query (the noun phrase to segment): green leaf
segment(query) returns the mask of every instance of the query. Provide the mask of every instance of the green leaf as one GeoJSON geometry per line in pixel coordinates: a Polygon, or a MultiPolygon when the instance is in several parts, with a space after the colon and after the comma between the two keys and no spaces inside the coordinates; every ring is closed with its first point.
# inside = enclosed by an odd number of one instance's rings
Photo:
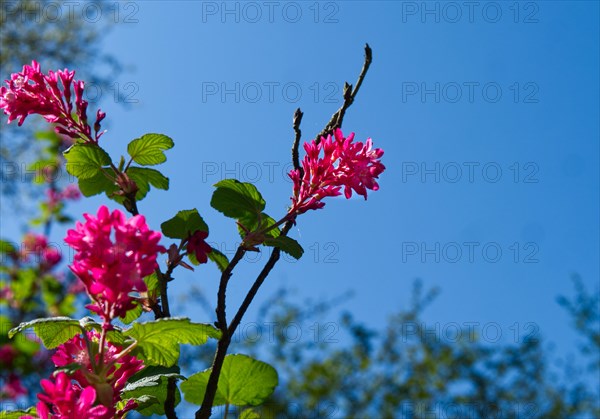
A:
{"type": "Polygon", "coordinates": [[[35,417],[37,416],[37,412],[36,407],[31,407],[26,410],[6,411],[1,411],[0,414],[0,418],[3,419],[18,419],[24,416],[31,415],[29,416],[35,417]]]}
{"type": "Polygon", "coordinates": [[[16,334],[32,327],[37,336],[42,340],[42,342],[47,349],[52,349],[69,340],[75,336],[83,332],[82,326],[78,320],[71,319],[67,317],[56,317],[54,318],[46,318],[36,319],[32,321],[22,323],[18,326],[10,330],[8,334],[9,338],[13,338],[16,334]]]}
{"type": "Polygon", "coordinates": [[[16,252],[16,248],[14,244],[10,242],[4,240],[0,240],[0,253],[12,253],[16,252]]]}
{"type": "Polygon", "coordinates": [[[169,149],[174,146],[173,140],[167,136],[162,134],[144,134],[141,138],[135,139],[128,144],[128,153],[136,163],[146,166],[149,165],[156,165],[166,161],[166,156],[163,151],[169,149]]]}
{"type": "MultiPolygon", "coordinates": [[[[135,409],[142,414],[148,416],[153,414],[160,415],[164,415],[164,404],[167,394],[167,386],[169,378],[180,379],[186,378],[179,374],[180,370],[178,366],[174,366],[170,368],[151,366],[145,368],[130,378],[129,382],[122,391],[121,396],[122,399],[134,399],[138,400],[143,398],[148,397],[144,404],[135,409]]],[[[180,403],[181,395],[177,388],[175,395],[175,407],[180,403]]]]}
{"type": "Polygon", "coordinates": [[[207,255],[209,260],[213,261],[218,267],[221,272],[222,272],[226,269],[229,264],[229,261],[226,255],[214,248],[212,248],[212,251],[207,255]]]}
{"type": "Polygon", "coordinates": [[[142,323],[136,323],[129,329],[122,332],[126,336],[135,339],[138,343],[136,350],[139,354],[139,357],[145,360],[146,365],[152,365],[171,366],[175,364],[179,357],[179,344],[203,345],[209,337],[219,339],[220,337],[220,331],[213,326],[208,324],[193,323],[187,318],[165,318],[154,321],[142,323]]]}
{"type": "Polygon", "coordinates": [[[238,419],[260,419],[260,414],[253,409],[249,408],[244,410],[240,413],[240,414],[238,419]]]}
{"type": "MultiPolygon", "coordinates": [[[[214,402],[214,406],[229,404],[240,406],[250,405],[255,406],[264,402],[273,392],[278,383],[278,376],[276,370],[270,365],[245,355],[237,354],[233,355],[227,355],[224,361],[219,380],[217,391],[214,402]]],[[[188,377],[187,381],[181,384],[181,390],[183,391],[185,400],[201,406],[211,370],[211,368],[188,377]]]]}
{"type": "Polygon", "coordinates": [[[285,236],[277,236],[279,237],[267,238],[264,243],[267,246],[276,247],[280,249],[290,255],[296,259],[300,259],[304,252],[304,251],[300,244],[295,240],[289,237],[285,236]]]}
{"type": "MultiPolygon", "coordinates": [[[[134,181],[138,189],[135,196],[136,201],[140,201],[144,199],[150,189],[150,185],[147,178],[144,175],[140,176],[134,171],[133,175],[129,175],[130,179],[134,181]]],[[[129,174],[129,169],[127,173],[129,174]]]]}
{"type": "Polygon", "coordinates": [[[120,317],[120,320],[125,324],[130,324],[141,316],[143,312],[143,308],[142,307],[138,302],[134,302],[135,306],[134,308],[127,311],[125,316],[124,317],[120,317]]]}
{"type": "MultiPolygon", "coordinates": [[[[128,395],[128,397],[126,398],[121,397],[121,399],[116,405],[116,410],[122,410],[127,404],[131,400],[135,401],[138,406],[134,409],[145,416],[150,416],[154,414],[164,415],[164,408],[160,409],[162,408],[158,405],[163,405],[165,401],[161,402],[156,396],[148,395],[133,395],[135,396],[128,395]]],[[[179,402],[181,397],[179,394],[179,400],[176,400],[175,407],[179,402]]],[[[165,393],[166,396],[166,390],[165,393]]]]}
{"type": "Polygon", "coordinates": [[[172,218],[166,221],[161,224],[161,229],[164,235],[171,238],[182,239],[186,239],[191,234],[197,231],[209,232],[209,228],[203,219],[199,214],[196,208],[189,210],[184,210],[180,211],[172,218]]]}
{"type": "MultiPolygon", "coordinates": [[[[260,226],[262,230],[263,229],[270,227],[276,224],[276,221],[266,213],[262,213],[261,215],[262,225],[260,226]]],[[[269,237],[273,237],[274,238],[279,236],[280,234],[280,230],[277,226],[271,230],[270,230],[265,234],[269,237]]]]}
{"type": "Polygon", "coordinates": [[[228,217],[238,219],[246,219],[250,221],[256,220],[265,208],[265,202],[260,193],[255,186],[249,183],[244,183],[234,179],[225,179],[214,185],[216,189],[212,195],[211,206],[228,217]]]}
{"type": "Polygon", "coordinates": [[[103,167],[111,164],[111,158],[103,149],[96,145],[76,144],[63,153],[67,162],[66,165],[67,172],[80,179],[90,179],[97,175],[103,167]]]}
{"type": "Polygon", "coordinates": [[[111,171],[106,169],[100,169],[95,175],[89,178],[80,178],[78,184],[82,194],[87,197],[93,196],[104,192],[108,195],[118,191],[118,187],[115,183],[114,178],[111,171]]]}
{"type": "Polygon", "coordinates": [[[146,292],[151,293],[152,293],[158,290],[159,288],[159,283],[158,278],[156,272],[153,272],[153,273],[149,275],[144,278],[144,283],[145,281],[148,291],[146,292]]]}
{"type": "Polygon", "coordinates": [[[163,175],[160,171],[153,169],[149,168],[133,167],[129,167],[126,173],[137,183],[138,179],[142,178],[148,183],[158,189],[167,190],[169,189],[169,179],[163,175]]]}

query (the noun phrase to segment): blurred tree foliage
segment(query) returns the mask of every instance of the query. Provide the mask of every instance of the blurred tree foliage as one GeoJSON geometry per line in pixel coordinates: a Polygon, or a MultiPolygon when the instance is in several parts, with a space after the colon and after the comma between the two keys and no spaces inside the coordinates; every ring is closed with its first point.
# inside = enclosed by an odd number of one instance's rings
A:
{"type": "MultiPolygon", "coordinates": [[[[0,78],[2,82],[10,77],[11,73],[21,71],[23,64],[30,64],[32,60],[38,61],[44,70],[69,68],[77,70],[77,78],[96,85],[100,89],[108,87],[121,71],[121,67],[113,55],[101,53],[101,43],[103,38],[117,19],[118,11],[112,10],[120,3],[95,0],[88,0],[75,2],[40,0],[0,0],[0,78]]],[[[17,197],[27,190],[29,177],[24,175],[23,162],[33,160],[30,156],[38,151],[34,146],[33,133],[41,127],[31,120],[22,127],[16,130],[16,122],[9,125],[5,123],[0,124],[0,174],[1,178],[0,191],[1,195],[17,197]]],[[[11,203],[18,203],[23,199],[13,199],[11,203]]]]}
{"type": "MultiPolygon", "coordinates": [[[[269,404],[253,409],[263,418],[452,418],[460,419],[473,418],[600,418],[600,383],[598,379],[600,344],[598,337],[600,325],[599,298],[597,293],[588,293],[579,278],[574,277],[576,295],[572,298],[560,297],[559,301],[570,313],[584,341],[577,354],[577,364],[591,363],[587,375],[580,365],[565,364],[563,369],[554,368],[555,360],[540,334],[524,329],[508,341],[488,342],[473,328],[453,329],[452,333],[441,333],[422,319],[423,312],[436,296],[437,290],[424,291],[420,281],[415,282],[411,306],[391,317],[383,330],[372,330],[346,313],[336,323],[319,323],[319,317],[337,305],[328,303],[308,305],[294,302],[283,291],[265,303],[256,324],[264,327],[261,336],[249,329],[232,350],[248,353],[273,365],[280,374],[280,384],[269,404]],[[301,324],[315,335],[296,342],[296,331],[301,324]],[[273,325],[268,332],[263,325],[273,325]]],[[[211,352],[203,350],[189,358],[196,368],[207,364],[211,352]]]]}

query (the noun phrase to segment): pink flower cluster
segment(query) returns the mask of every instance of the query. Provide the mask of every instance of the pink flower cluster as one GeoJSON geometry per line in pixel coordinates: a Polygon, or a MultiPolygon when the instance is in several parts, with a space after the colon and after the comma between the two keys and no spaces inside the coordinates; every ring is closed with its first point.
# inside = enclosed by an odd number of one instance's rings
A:
{"type": "Polygon", "coordinates": [[[70,200],[73,201],[77,200],[81,198],[81,192],[76,184],[71,184],[61,191],[51,188],[47,190],[46,194],[48,199],[47,202],[49,209],[53,209],[55,208],[64,201],[70,200]]]}
{"type": "Polygon", "coordinates": [[[13,372],[11,372],[3,385],[0,388],[0,400],[9,399],[15,399],[23,395],[27,394],[27,390],[23,386],[19,377],[13,372]]]}
{"type": "Polygon", "coordinates": [[[85,223],[77,222],[75,230],[68,230],[65,242],[77,251],[70,269],[83,281],[87,291],[94,303],[86,307],[100,315],[106,323],[117,317],[123,316],[134,307],[132,292],[145,292],[147,289],[143,279],[157,268],[157,253],[163,253],[167,250],[158,244],[162,234],[149,229],[143,216],[137,215],[127,220],[124,214],[118,209],[110,213],[106,206],[100,206],[96,217],[84,213],[85,223]]]}
{"type": "Polygon", "coordinates": [[[75,72],[66,70],[50,71],[46,75],[41,72],[39,63],[32,61],[32,66],[25,65],[21,73],[13,73],[10,80],[5,80],[6,86],[0,87],[0,107],[8,117],[8,122],[18,119],[18,126],[22,125],[28,115],[37,114],[45,118],[48,122],[57,124],[56,132],[72,138],[81,138],[84,142],[97,143],[104,132],[100,132],[101,122],[107,115],[100,110],[97,111],[93,138],[91,128],[88,122],[87,112],[88,102],[83,99],[84,85],[83,81],[74,80],[75,72]],[[74,104],[72,98],[71,86],[73,87],[74,95],[74,104]],[[74,111],[76,116],[72,116],[74,111]]]}
{"type": "Polygon", "coordinates": [[[292,206],[287,213],[293,216],[312,210],[321,208],[325,205],[322,201],[324,197],[341,195],[341,188],[344,187],[345,198],[350,198],[353,191],[367,199],[367,189],[378,191],[379,187],[376,181],[379,175],[385,170],[385,166],[379,160],[384,153],[382,149],[373,149],[371,139],[367,139],[366,143],[354,142],[354,132],[345,138],[341,130],[336,128],[333,139],[331,135],[326,138],[322,137],[320,142],[313,141],[303,144],[306,154],[302,162],[304,174],[297,170],[292,170],[289,175],[293,182],[292,206]]]}
{"type": "Polygon", "coordinates": [[[48,271],[60,262],[62,258],[60,250],[56,247],[51,246],[48,242],[46,236],[32,233],[29,233],[24,236],[20,255],[20,259],[24,262],[28,262],[33,257],[35,262],[40,264],[40,268],[44,271],[48,271]]]}
{"type": "MultiPolygon", "coordinates": [[[[90,386],[83,388],[76,384],[72,383],[71,379],[65,372],[60,372],[51,380],[45,379],[41,381],[41,385],[44,392],[38,395],[40,401],[37,405],[37,417],[43,419],[53,418],[60,419],[84,418],[97,419],[108,419],[114,417],[110,409],[103,405],[95,405],[97,397],[97,393],[94,387],[90,386]]],[[[26,416],[27,419],[34,419],[30,416],[26,416]]]]}
{"type": "MultiPolygon", "coordinates": [[[[133,400],[128,400],[118,412],[115,407],[122,400],[121,393],[129,379],[144,367],[143,362],[135,357],[122,352],[122,348],[103,340],[97,331],[88,331],[85,336],[78,335],[58,347],[56,353],[51,357],[56,367],[79,366],[71,376],[61,370],[52,377],[41,381],[43,393],[38,394],[37,417],[42,419],[55,418],[71,419],[76,418],[92,418],[99,419],[122,418],[129,411],[136,408],[138,404],[133,400]]],[[[28,415],[24,418],[34,419],[28,415]]]]}

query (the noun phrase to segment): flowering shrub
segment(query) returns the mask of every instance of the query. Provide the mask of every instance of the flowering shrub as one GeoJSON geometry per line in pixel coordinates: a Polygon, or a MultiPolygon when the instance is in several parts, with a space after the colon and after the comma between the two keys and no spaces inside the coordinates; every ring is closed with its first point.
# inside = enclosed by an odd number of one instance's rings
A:
{"type": "MultiPolygon", "coordinates": [[[[87,102],[83,100],[84,82],[74,80],[74,71],[65,70],[44,74],[36,61],[13,75],[0,90],[0,105],[10,122],[17,120],[20,126],[29,115],[38,114],[53,124],[61,142],[55,142],[55,150],[64,156],[67,171],[77,179],[79,188],[60,188],[51,182],[41,221],[47,225],[53,219],[66,221],[61,212],[62,201],[104,193],[132,215],[129,219],[122,211],[102,205],[95,215],[87,214],[68,231],[65,242],[76,251],[70,268],[91,301],[86,307],[94,316],[78,320],[63,316],[23,321],[9,332],[10,338],[31,327],[45,348],[56,349],[51,359],[57,369],[40,383],[42,388],[36,408],[21,413],[24,417],[57,418],[85,417],[96,418],[120,418],[133,409],[146,415],[156,414],[176,417],[175,408],[181,397],[200,406],[196,418],[210,417],[214,405],[252,406],[264,403],[278,384],[277,372],[270,365],[243,355],[227,355],[231,338],[260,287],[284,251],[297,259],[304,253],[301,245],[287,235],[300,214],[324,207],[324,198],[357,193],[367,199],[367,190],[378,191],[377,178],[386,170],[380,160],[384,151],[373,147],[371,139],[362,142],[354,140],[354,133],[344,137],[341,126],[345,112],[354,100],[371,62],[371,50],[367,45],[365,63],[355,88],[347,84],[344,93],[344,103],[319,135],[304,145],[305,155],[300,165],[298,153],[302,112],[297,109],[293,127],[296,134],[292,155],[294,166],[289,175],[293,182],[290,208],[278,221],[265,213],[266,202],[254,185],[229,179],[218,182],[210,202],[212,207],[236,222],[242,241],[231,260],[208,244],[209,229],[197,209],[182,210],[161,224],[161,232],[151,230],[137,207],[152,188],[169,189],[169,179],[156,169],[150,167],[166,162],[165,151],[173,147],[173,141],[163,134],[146,134],[127,144],[128,158],[122,157],[117,165],[101,145],[101,122],[107,115],[98,109],[93,129],[88,123],[87,102]],[[221,271],[215,324],[199,323],[171,314],[168,296],[168,285],[177,266],[189,269],[213,261],[221,271]],[[264,246],[273,248],[268,261],[248,292],[233,318],[228,321],[225,310],[229,278],[247,251],[262,251],[264,246]],[[210,339],[218,340],[213,365],[186,378],[181,375],[178,364],[180,344],[203,345],[210,339]],[[144,310],[153,312],[155,321],[136,322],[144,310]],[[167,253],[165,266],[158,264],[158,256],[167,253]],[[158,243],[164,239],[176,241],[166,246],[158,243]],[[117,318],[127,326],[121,327],[113,323],[117,318]]],[[[60,263],[61,257],[48,244],[44,236],[31,234],[26,237],[24,249],[13,257],[24,262],[38,256],[39,272],[47,272],[60,263]]],[[[11,346],[2,346],[0,362],[11,362],[11,346]]],[[[14,382],[7,393],[18,394],[22,389],[14,382]]]]}
{"type": "Polygon", "coordinates": [[[106,206],[100,206],[97,218],[85,213],[86,224],[76,223],[76,230],[69,230],[65,242],[78,252],[74,255],[74,261],[70,268],[83,283],[90,297],[95,302],[85,307],[101,316],[105,322],[109,323],[117,317],[124,317],[128,311],[134,308],[133,297],[129,294],[134,291],[141,292],[148,291],[143,278],[153,273],[158,266],[156,261],[158,253],[163,253],[167,250],[158,244],[161,237],[160,233],[149,230],[142,215],[136,215],[127,221],[122,211],[116,210],[111,214],[106,206]],[[114,229],[114,240],[110,239],[114,229]]]}

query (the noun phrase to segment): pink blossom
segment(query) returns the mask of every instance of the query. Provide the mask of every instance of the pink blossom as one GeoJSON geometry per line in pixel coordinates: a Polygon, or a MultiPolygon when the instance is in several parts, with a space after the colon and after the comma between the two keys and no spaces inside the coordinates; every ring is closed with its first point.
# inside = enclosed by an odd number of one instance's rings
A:
{"type": "Polygon", "coordinates": [[[49,209],[51,210],[55,208],[61,201],[62,200],[62,196],[59,192],[54,189],[51,188],[46,191],[46,194],[48,198],[47,204],[49,209]]]}
{"type": "Polygon", "coordinates": [[[46,247],[42,252],[42,265],[43,269],[48,270],[58,264],[62,259],[61,253],[58,248],[52,247],[46,247]]]}
{"type": "Polygon", "coordinates": [[[92,386],[97,390],[99,402],[108,406],[112,406],[121,400],[120,393],[125,386],[128,379],[143,368],[143,362],[132,355],[124,355],[117,358],[123,348],[108,342],[104,342],[103,360],[99,359],[98,348],[100,338],[98,333],[90,330],[87,334],[87,340],[93,343],[94,359],[96,364],[106,365],[99,373],[95,372],[89,354],[86,339],[78,335],[58,347],[56,353],[52,356],[52,360],[57,367],[63,367],[75,363],[82,366],[72,375],[82,386],[92,386]]]}
{"type": "Polygon", "coordinates": [[[187,250],[186,248],[188,254],[194,254],[196,258],[199,263],[207,263],[208,259],[207,254],[211,252],[212,250],[211,246],[206,243],[205,240],[208,236],[208,232],[201,231],[197,231],[188,239],[187,250]]]}
{"type": "Polygon", "coordinates": [[[77,200],[81,198],[81,193],[77,185],[78,184],[70,184],[62,191],[61,195],[63,199],[68,200],[77,200]]]}
{"type": "Polygon", "coordinates": [[[3,366],[10,366],[18,353],[16,349],[10,344],[5,344],[1,346],[0,347],[0,364],[3,364],[3,366]]]}
{"type": "Polygon", "coordinates": [[[381,149],[372,149],[372,139],[367,139],[365,145],[361,142],[353,143],[354,133],[351,133],[348,138],[344,139],[340,130],[335,131],[336,140],[342,142],[340,158],[338,169],[339,182],[344,185],[346,198],[351,198],[353,190],[360,195],[367,199],[367,189],[377,191],[379,186],[375,179],[385,170],[385,166],[379,160],[385,152],[381,149]]]}
{"type": "Polygon", "coordinates": [[[322,201],[324,197],[340,195],[343,186],[346,198],[350,198],[353,191],[367,198],[367,189],[378,190],[379,187],[375,179],[385,170],[385,166],[379,160],[384,152],[380,149],[373,149],[371,139],[367,140],[365,144],[361,142],[354,142],[354,132],[345,139],[341,130],[337,128],[334,132],[334,136],[322,137],[320,142],[313,141],[303,144],[306,154],[302,162],[303,176],[299,170],[292,170],[289,175],[293,182],[292,206],[288,213],[294,216],[312,209],[319,209],[325,205],[322,201]]]}
{"type": "Polygon", "coordinates": [[[95,405],[97,397],[97,393],[94,387],[90,386],[82,387],[76,384],[72,383],[71,379],[65,372],[60,372],[51,380],[43,379],[40,384],[45,392],[38,395],[40,401],[37,405],[37,411],[38,417],[43,419],[52,418],[68,419],[77,418],[104,419],[112,418],[114,415],[114,408],[109,408],[103,405],[95,405]]]}
{"type": "Polygon", "coordinates": [[[27,390],[23,386],[18,376],[14,373],[10,373],[7,380],[4,385],[0,389],[0,399],[5,398],[11,399],[15,399],[23,395],[27,394],[27,390]]]}
{"type": "Polygon", "coordinates": [[[156,261],[158,253],[163,253],[167,250],[158,244],[162,234],[149,229],[143,216],[138,215],[127,220],[122,211],[116,210],[111,214],[106,206],[101,206],[96,217],[84,213],[85,223],[77,222],[75,230],[69,230],[64,241],[76,250],[73,264],[69,267],[83,282],[94,303],[87,307],[101,316],[105,321],[109,322],[116,317],[125,315],[127,311],[134,308],[132,292],[143,292],[147,290],[143,278],[153,272],[158,266],[156,261]]]}
{"type": "Polygon", "coordinates": [[[100,124],[106,115],[98,109],[94,126],[95,134],[92,138],[92,131],[88,121],[87,112],[88,102],[83,99],[84,82],[74,80],[75,71],[66,70],[50,71],[46,74],[42,74],[39,63],[33,60],[31,66],[25,65],[21,73],[12,73],[10,80],[5,80],[6,86],[0,87],[0,107],[8,117],[8,122],[18,119],[18,126],[22,125],[27,116],[33,114],[39,114],[51,123],[57,124],[56,132],[72,138],[80,138],[87,143],[97,143],[103,132],[100,132],[100,124]],[[73,104],[71,87],[73,88],[75,99],[73,104]],[[71,114],[75,111],[76,117],[71,114]]]}
{"type": "Polygon", "coordinates": [[[39,234],[32,233],[28,233],[24,235],[20,254],[22,261],[28,261],[30,256],[34,255],[39,257],[42,253],[48,246],[48,242],[46,236],[39,234]]]}

